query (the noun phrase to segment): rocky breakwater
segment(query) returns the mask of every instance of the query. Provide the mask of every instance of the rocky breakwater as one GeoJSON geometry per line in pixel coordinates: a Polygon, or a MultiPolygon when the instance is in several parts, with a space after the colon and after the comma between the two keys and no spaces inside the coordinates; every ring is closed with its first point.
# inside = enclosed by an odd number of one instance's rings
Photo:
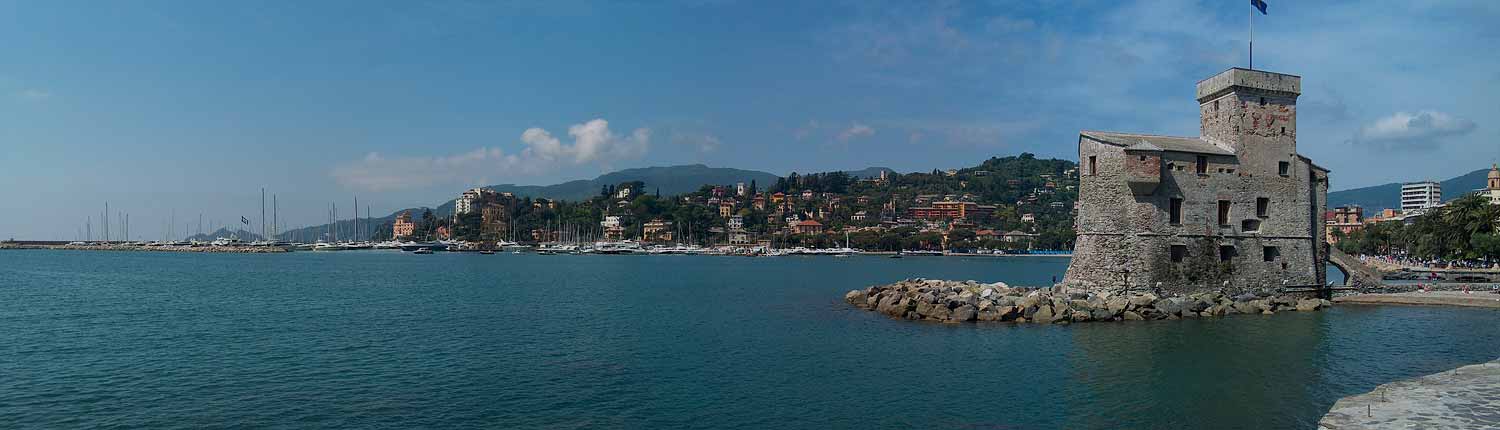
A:
{"type": "Polygon", "coordinates": [[[1200,293],[1184,296],[1161,296],[1151,293],[1072,292],[1060,293],[1047,289],[1013,288],[1003,283],[980,283],[973,281],[955,281],[908,279],[893,284],[852,290],[845,294],[845,301],[862,309],[871,310],[896,318],[958,323],[972,321],[1066,324],[1079,322],[1161,320],[1225,316],[1231,314],[1271,314],[1288,311],[1315,311],[1332,305],[1329,301],[1285,295],[1247,293],[1232,297],[1219,293],[1200,293]]]}

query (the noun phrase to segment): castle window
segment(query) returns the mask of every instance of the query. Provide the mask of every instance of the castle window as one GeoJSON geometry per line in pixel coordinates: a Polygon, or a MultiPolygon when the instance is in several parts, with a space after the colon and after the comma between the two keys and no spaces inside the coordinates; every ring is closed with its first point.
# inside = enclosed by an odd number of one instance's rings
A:
{"type": "Polygon", "coordinates": [[[1284,176],[1289,176],[1289,162],[1282,161],[1278,163],[1278,169],[1279,175],[1284,176]]]}
{"type": "Polygon", "coordinates": [[[1229,218],[1231,202],[1227,200],[1218,200],[1218,224],[1221,226],[1230,226],[1229,218]]]}
{"type": "Polygon", "coordinates": [[[1275,261],[1280,256],[1279,252],[1279,248],[1274,246],[1264,246],[1263,249],[1263,261],[1267,262],[1271,262],[1275,261]]]}
{"type": "Polygon", "coordinates": [[[1089,162],[1089,169],[1090,175],[1097,175],[1097,156],[1089,156],[1088,160],[1089,162]]]}
{"type": "Polygon", "coordinates": [[[1202,175],[1207,175],[1207,157],[1201,155],[1196,157],[1196,170],[1197,174],[1202,175]]]}
{"type": "Polygon", "coordinates": [[[1216,113],[1219,109],[1219,100],[1214,100],[1213,104],[1213,108],[1216,113]]]}
{"type": "Polygon", "coordinates": [[[1146,155],[1140,155],[1138,159],[1143,162],[1146,161],[1147,157],[1146,155]]]}
{"type": "Polygon", "coordinates": [[[1171,198],[1169,201],[1169,223],[1175,225],[1181,224],[1182,205],[1183,201],[1181,198],[1171,198]]]}
{"type": "Polygon", "coordinates": [[[1239,222],[1239,230],[1246,232],[1260,232],[1260,219],[1249,219],[1247,220],[1242,220],[1242,222],[1239,222]]]}
{"type": "Polygon", "coordinates": [[[1185,245],[1170,245],[1170,256],[1172,262],[1180,262],[1184,261],[1186,254],[1187,249],[1185,245]]]}
{"type": "Polygon", "coordinates": [[[1231,261],[1236,255],[1236,250],[1234,246],[1224,245],[1226,246],[1220,246],[1219,250],[1220,260],[1226,262],[1231,261]]]}
{"type": "Polygon", "coordinates": [[[1269,198],[1260,197],[1262,198],[1257,198],[1256,206],[1256,210],[1257,216],[1263,218],[1268,217],[1269,198]]]}
{"type": "Polygon", "coordinates": [[[1284,126],[1280,128],[1280,133],[1281,135],[1285,135],[1286,133],[1285,127],[1284,126]]]}
{"type": "Polygon", "coordinates": [[[1260,97],[1259,99],[1259,103],[1261,106],[1265,106],[1266,105],[1266,101],[1264,97],[1260,97]]]}

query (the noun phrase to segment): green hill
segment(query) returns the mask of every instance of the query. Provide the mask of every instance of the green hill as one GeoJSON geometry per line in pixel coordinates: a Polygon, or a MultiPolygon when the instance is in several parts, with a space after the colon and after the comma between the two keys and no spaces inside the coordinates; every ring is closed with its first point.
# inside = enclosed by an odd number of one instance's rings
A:
{"type": "Polygon", "coordinates": [[[753,180],[760,186],[774,182],[779,176],[767,172],[729,168],[717,168],[695,163],[695,165],[685,165],[626,169],[601,175],[591,180],[576,180],[548,186],[528,186],[509,184],[495,185],[487,187],[502,192],[510,192],[520,196],[576,201],[587,199],[599,194],[602,187],[633,181],[641,181],[647,184],[647,191],[654,192],[659,189],[662,195],[674,195],[695,191],[705,184],[732,185],[739,182],[749,183],[753,180]]]}
{"type": "MultiPolygon", "coordinates": [[[[1358,205],[1365,209],[1366,215],[1388,208],[1399,208],[1401,183],[1389,183],[1381,185],[1330,192],[1328,198],[1330,208],[1351,205],[1358,205]]],[[[1484,168],[1456,177],[1441,182],[1444,201],[1450,201],[1470,192],[1485,187],[1489,168],[1484,168]]]]}

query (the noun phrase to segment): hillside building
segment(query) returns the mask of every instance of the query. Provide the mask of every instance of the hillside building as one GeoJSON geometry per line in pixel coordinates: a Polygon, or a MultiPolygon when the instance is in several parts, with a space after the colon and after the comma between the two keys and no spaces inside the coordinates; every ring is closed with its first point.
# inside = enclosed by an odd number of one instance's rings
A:
{"type": "Polygon", "coordinates": [[[471,213],[477,210],[481,207],[479,203],[499,195],[496,191],[484,188],[473,188],[462,193],[459,198],[455,200],[454,211],[455,216],[471,213]]]}
{"type": "Polygon", "coordinates": [[[673,229],[673,222],[656,219],[646,223],[642,227],[643,234],[642,241],[652,242],[669,243],[674,240],[673,229]]]}
{"type": "Polygon", "coordinates": [[[958,219],[971,220],[982,220],[987,218],[995,212],[996,207],[992,205],[981,205],[972,202],[950,201],[937,201],[925,206],[912,207],[908,209],[908,215],[916,219],[929,220],[953,220],[958,219]]]}
{"type": "Polygon", "coordinates": [[[1403,184],[1401,190],[1401,210],[1404,212],[1423,211],[1440,205],[1442,197],[1441,184],[1433,181],[1423,181],[1403,184]]]}
{"type": "Polygon", "coordinates": [[[1492,165],[1492,169],[1488,172],[1487,179],[1487,185],[1486,190],[1491,204],[1496,205],[1500,205],[1500,165],[1492,165]]]}
{"type": "Polygon", "coordinates": [[[1329,172],[1297,152],[1297,99],[1300,94],[1300,76],[1233,68],[1197,83],[1196,96],[1200,112],[1200,136],[1180,137],[1093,131],[1080,132],[1078,148],[1081,165],[1075,251],[1063,283],[1069,287],[1094,290],[1160,290],[1164,292],[1235,291],[1295,286],[1322,286],[1326,279],[1325,211],[1329,172]]]}
{"type": "Polygon", "coordinates": [[[392,237],[397,239],[411,236],[413,234],[415,225],[412,221],[412,217],[409,211],[405,211],[396,217],[393,227],[392,237]]]}
{"type": "Polygon", "coordinates": [[[1363,210],[1360,206],[1354,205],[1335,208],[1330,214],[1327,224],[1327,236],[1326,241],[1331,244],[1337,243],[1339,235],[1335,235],[1335,232],[1341,232],[1343,237],[1362,230],[1364,226],[1363,210]]]}

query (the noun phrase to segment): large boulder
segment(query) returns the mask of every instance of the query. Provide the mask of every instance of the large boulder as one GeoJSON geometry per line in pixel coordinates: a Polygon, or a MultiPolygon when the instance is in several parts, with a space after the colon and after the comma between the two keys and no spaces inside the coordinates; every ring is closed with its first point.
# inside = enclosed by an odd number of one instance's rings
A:
{"type": "Polygon", "coordinates": [[[1252,301],[1236,301],[1233,306],[1234,310],[1238,313],[1247,314],[1259,313],[1260,309],[1252,301]]]}
{"type": "Polygon", "coordinates": [[[1213,306],[1213,301],[1207,297],[1197,297],[1199,298],[1192,299],[1189,305],[1186,309],[1195,312],[1202,312],[1213,306]]]}
{"type": "Polygon", "coordinates": [[[1141,308],[1151,306],[1158,298],[1155,294],[1145,293],[1145,294],[1134,296],[1128,299],[1131,305],[1137,308],[1141,308]]]}
{"type": "Polygon", "coordinates": [[[1144,320],[1144,317],[1137,313],[1133,311],[1124,311],[1122,315],[1123,320],[1130,321],[1140,321],[1144,320]]]}
{"type": "Polygon", "coordinates": [[[1074,299],[1069,302],[1069,307],[1077,311],[1089,312],[1093,310],[1094,306],[1087,300],[1078,299],[1074,299]]]}
{"type": "Polygon", "coordinates": [[[1017,300],[1016,305],[1023,308],[1029,308],[1034,307],[1042,301],[1042,297],[1038,294],[1030,294],[1032,295],[1027,295],[1017,300]]]}
{"type": "Polygon", "coordinates": [[[1121,313],[1130,305],[1130,301],[1124,297],[1116,296],[1105,301],[1106,306],[1105,307],[1113,314],[1117,315],[1121,313]]]}
{"type": "Polygon", "coordinates": [[[1296,302],[1295,309],[1298,311],[1313,311],[1318,310],[1321,306],[1321,302],[1317,299],[1303,299],[1296,302]]]}
{"type": "Polygon", "coordinates": [[[1038,306],[1037,310],[1030,318],[1043,323],[1049,323],[1053,321],[1054,315],[1052,306],[1047,304],[1043,304],[1038,306]]]}
{"type": "Polygon", "coordinates": [[[857,307],[864,308],[868,306],[867,301],[866,292],[862,290],[852,290],[846,293],[845,298],[846,302],[857,307]]]}
{"type": "Polygon", "coordinates": [[[998,312],[1000,313],[1000,321],[1011,321],[1020,317],[1021,309],[1015,306],[1003,306],[998,308],[998,312]]]}
{"type": "Polygon", "coordinates": [[[1070,316],[1070,320],[1073,322],[1086,322],[1090,320],[1091,316],[1090,312],[1079,310],[1074,310],[1070,316]]]}
{"type": "Polygon", "coordinates": [[[882,298],[877,308],[877,311],[890,316],[899,318],[904,316],[907,311],[915,308],[911,300],[894,294],[890,294],[882,298]]]}
{"type": "Polygon", "coordinates": [[[978,305],[978,295],[972,292],[964,291],[958,295],[958,300],[963,303],[971,305],[978,305]]]}
{"type": "Polygon", "coordinates": [[[929,309],[930,314],[924,315],[924,318],[934,320],[942,321],[950,319],[952,314],[952,310],[942,304],[935,304],[929,309]]]}
{"type": "Polygon", "coordinates": [[[965,304],[953,310],[950,316],[950,321],[966,322],[975,319],[977,311],[976,306],[965,304]]]}
{"type": "Polygon", "coordinates": [[[1204,316],[1210,316],[1221,317],[1227,314],[1231,307],[1223,304],[1214,304],[1204,311],[1204,316]]]}
{"type": "Polygon", "coordinates": [[[1152,306],[1157,310],[1168,315],[1173,315],[1180,314],[1183,310],[1183,300],[1178,297],[1170,297],[1157,300],[1152,306]]]}
{"type": "Polygon", "coordinates": [[[1113,319],[1117,315],[1107,307],[1099,307],[1091,310],[1091,319],[1095,321],[1108,321],[1113,319]]]}
{"type": "Polygon", "coordinates": [[[993,309],[981,310],[977,312],[976,319],[977,321],[990,322],[1000,321],[1000,314],[997,310],[992,308],[993,309]]]}

